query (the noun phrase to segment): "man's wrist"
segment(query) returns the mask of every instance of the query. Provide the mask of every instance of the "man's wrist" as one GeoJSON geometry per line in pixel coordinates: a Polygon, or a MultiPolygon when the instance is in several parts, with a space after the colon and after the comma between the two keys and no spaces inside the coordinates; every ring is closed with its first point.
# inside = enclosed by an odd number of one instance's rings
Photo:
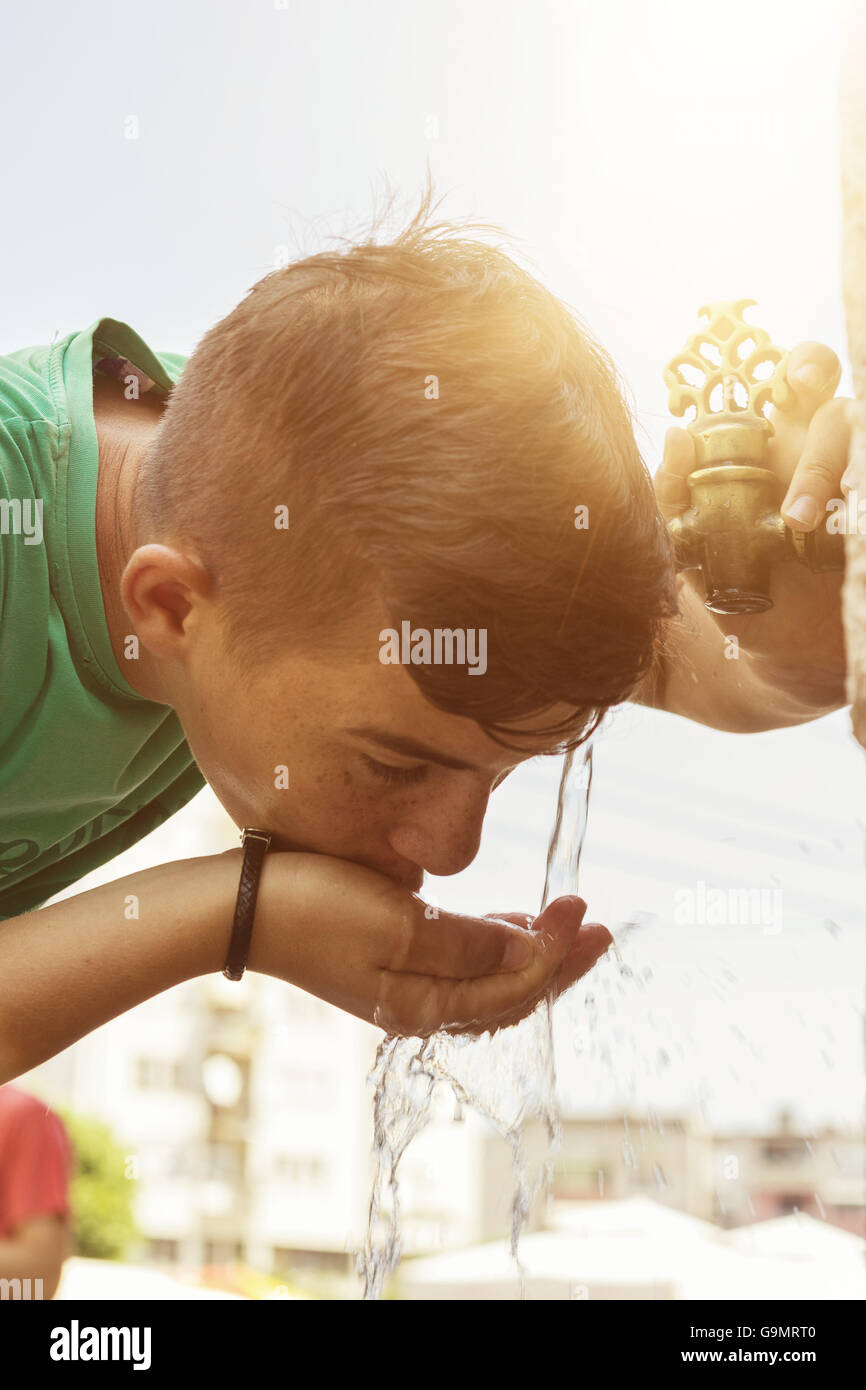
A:
{"type": "Polygon", "coordinates": [[[310,932],[315,930],[318,922],[319,894],[321,887],[321,866],[329,861],[325,857],[303,851],[269,851],[264,857],[261,867],[257,900],[247,960],[247,969],[291,982],[300,962],[296,953],[308,950],[310,932]]]}
{"type": "Polygon", "coordinates": [[[178,871],[177,915],[183,917],[182,936],[174,942],[173,951],[176,979],[173,983],[222,971],[228,950],[235,904],[242,863],[242,849],[233,849],[222,853],[162,866],[164,888],[172,892],[173,869],[178,871]],[[192,867],[196,872],[190,881],[189,871],[192,867]]]}

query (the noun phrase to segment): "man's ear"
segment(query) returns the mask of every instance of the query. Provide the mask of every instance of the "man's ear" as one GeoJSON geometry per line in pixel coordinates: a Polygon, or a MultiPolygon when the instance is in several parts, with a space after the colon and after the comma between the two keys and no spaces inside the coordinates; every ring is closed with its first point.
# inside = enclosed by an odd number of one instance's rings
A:
{"type": "Polygon", "coordinates": [[[122,576],[120,588],[123,603],[140,640],[153,654],[170,659],[179,659],[200,616],[201,606],[212,595],[214,586],[210,572],[194,553],[166,545],[151,543],[140,547],[130,556],[122,576]]]}

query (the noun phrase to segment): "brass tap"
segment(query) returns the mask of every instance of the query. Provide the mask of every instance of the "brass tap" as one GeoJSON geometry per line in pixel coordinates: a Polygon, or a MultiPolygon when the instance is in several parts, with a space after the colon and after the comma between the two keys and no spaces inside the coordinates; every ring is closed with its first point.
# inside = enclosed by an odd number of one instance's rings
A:
{"type": "Polygon", "coordinates": [[[814,571],[844,569],[844,535],[830,533],[825,523],[811,533],[792,532],[779,514],[785,488],[767,464],[767,446],[775,430],[763,411],[770,403],[783,410],[790,407],[795,396],[785,377],[789,353],[772,343],[766,331],[745,321],[743,311],[757,301],[741,299],[708,304],[698,311],[708,321],[664,367],[671,413],[682,417],[691,406],[696,413],[685,426],[693,436],[697,469],[688,476],[691,507],[669,523],[679,569],[702,568],[706,589],[706,608],[720,614],[758,613],[771,607],[770,574],[773,564],[797,559],[814,571]]]}

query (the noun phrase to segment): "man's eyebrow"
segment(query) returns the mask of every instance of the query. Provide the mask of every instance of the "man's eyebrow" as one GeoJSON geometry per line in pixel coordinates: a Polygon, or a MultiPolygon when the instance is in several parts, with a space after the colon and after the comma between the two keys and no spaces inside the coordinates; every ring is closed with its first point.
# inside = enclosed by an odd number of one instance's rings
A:
{"type": "Polygon", "coordinates": [[[372,741],[393,752],[440,764],[457,770],[486,771],[473,763],[444,754],[440,750],[424,744],[410,737],[391,733],[372,726],[363,726],[346,729],[347,733],[372,741]]]}

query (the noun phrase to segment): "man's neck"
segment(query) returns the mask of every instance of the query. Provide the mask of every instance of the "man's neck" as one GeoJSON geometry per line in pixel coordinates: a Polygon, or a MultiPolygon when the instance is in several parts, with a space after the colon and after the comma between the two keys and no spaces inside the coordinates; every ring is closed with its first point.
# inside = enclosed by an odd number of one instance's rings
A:
{"type": "Polygon", "coordinates": [[[148,396],[132,401],[126,400],[117,382],[97,377],[93,380],[94,415],[99,451],[99,463],[95,523],[97,555],[102,596],[109,636],[116,661],[129,685],[143,697],[165,703],[157,673],[147,652],[140,648],[136,658],[132,660],[127,639],[131,634],[131,624],[120,595],[120,582],[128,560],[136,545],[133,511],[134,490],[142,457],[161,420],[165,402],[148,396]]]}

